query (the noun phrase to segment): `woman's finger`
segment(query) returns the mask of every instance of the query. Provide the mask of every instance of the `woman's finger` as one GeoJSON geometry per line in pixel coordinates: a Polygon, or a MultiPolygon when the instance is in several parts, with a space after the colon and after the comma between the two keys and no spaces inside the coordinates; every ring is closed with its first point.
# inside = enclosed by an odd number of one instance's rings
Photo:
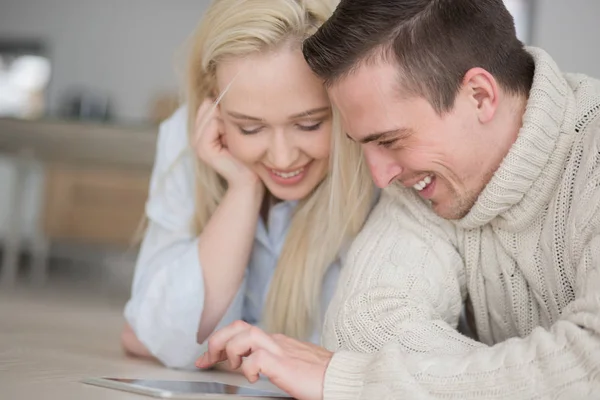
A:
{"type": "Polygon", "coordinates": [[[196,117],[195,123],[194,144],[196,146],[200,145],[200,142],[205,138],[207,133],[211,133],[217,131],[217,127],[214,123],[216,108],[214,104],[211,100],[207,99],[202,103],[197,112],[196,117]]]}

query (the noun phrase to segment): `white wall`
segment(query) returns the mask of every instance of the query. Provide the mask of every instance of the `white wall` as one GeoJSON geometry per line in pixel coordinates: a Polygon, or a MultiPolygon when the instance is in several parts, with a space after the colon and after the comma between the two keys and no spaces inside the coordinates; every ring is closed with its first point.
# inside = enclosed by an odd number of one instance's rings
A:
{"type": "Polygon", "coordinates": [[[544,48],[557,62],[563,71],[586,73],[600,79],[600,0],[534,0],[532,44],[544,48]]]}
{"type": "Polygon", "coordinates": [[[122,119],[133,120],[146,118],[152,97],[160,90],[169,89],[175,90],[179,88],[174,71],[176,51],[193,30],[210,0],[0,0],[0,37],[10,36],[45,39],[50,48],[54,72],[49,92],[50,108],[55,111],[67,88],[81,84],[108,94],[114,103],[115,114],[122,119]]]}

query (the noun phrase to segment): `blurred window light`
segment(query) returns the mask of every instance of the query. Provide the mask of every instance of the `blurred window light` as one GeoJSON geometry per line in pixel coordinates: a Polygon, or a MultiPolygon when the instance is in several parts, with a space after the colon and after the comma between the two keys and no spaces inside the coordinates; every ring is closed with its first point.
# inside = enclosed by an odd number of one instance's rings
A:
{"type": "Polygon", "coordinates": [[[0,117],[30,118],[37,118],[45,114],[45,92],[51,76],[51,67],[49,59],[43,56],[40,46],[5,40],[0,42],[0,117]]]}

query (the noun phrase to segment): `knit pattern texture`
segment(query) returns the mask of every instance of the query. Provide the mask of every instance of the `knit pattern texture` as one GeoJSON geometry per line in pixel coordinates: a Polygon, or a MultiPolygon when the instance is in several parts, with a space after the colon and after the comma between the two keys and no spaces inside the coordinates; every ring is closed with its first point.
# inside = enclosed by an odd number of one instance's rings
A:
{"type": "Polygon", "coordinates": [[[412,189],[395,186],[386,189],[359,236],[352,245],[333,300],[328,310],[323,333],[323,346],[336,352],[325,374],[324,399],[600,399],[600,82],[582,75],[562,74],[550,56],[541,49],[528,48],[535,60],[535,77],[518,138],[469,213],[459,221],[439,219],[412,189]],[[462,335],[455,329],[467,294],[472,304],[478,341],[462,335]]]}

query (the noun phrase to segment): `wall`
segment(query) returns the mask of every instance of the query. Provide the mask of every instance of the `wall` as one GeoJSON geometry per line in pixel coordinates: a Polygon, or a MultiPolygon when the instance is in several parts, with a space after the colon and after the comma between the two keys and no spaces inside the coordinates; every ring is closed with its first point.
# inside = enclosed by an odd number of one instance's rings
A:
{"type": "MultiPolygon", "coordinates": [[[[56,108],[61,97],[70,86],[81,84],[106,92],[115,102],[117,116],[123,119],[139,119],[147,117],[150,99],[160,90],[178,88],[175,71],[177,50],[196,25],[209,0],[24,0],[0,0],[0,37],[4,35],[47,38],[54,64],[54,75],[49,94],[52,107],[56,108]]],[[[597,39],[600,35],[600,0],[524,0],[533,1],[534,9],[531,43],[547,49],[564,69],[600,76],[600,51],[594,50],[598,48],[597,39]]]]}
{"type": "Polygon", "coordinates": [[[55,111],[69,87],[81,85],[106,93],[113,100],[117,117],[126,120],[139,120],[147,117],[151,99],[160,90],[173,90],[178,88],[175,71],[177,50],[193,30],[208,4],[207,0],[0,0],[0,37],[7,36],[45,39],[49,47],[54,69],[49,93],[50,107],[55,111]]]}
{"type": "Polygon", "coordinates": [[[600,47],[598,43],[600,36],[600,0],[535,0],[534,5],[532,40],[532,44],[543,48],[551,54],[564,71],[585,73],[600,78],[600,47]]]}

